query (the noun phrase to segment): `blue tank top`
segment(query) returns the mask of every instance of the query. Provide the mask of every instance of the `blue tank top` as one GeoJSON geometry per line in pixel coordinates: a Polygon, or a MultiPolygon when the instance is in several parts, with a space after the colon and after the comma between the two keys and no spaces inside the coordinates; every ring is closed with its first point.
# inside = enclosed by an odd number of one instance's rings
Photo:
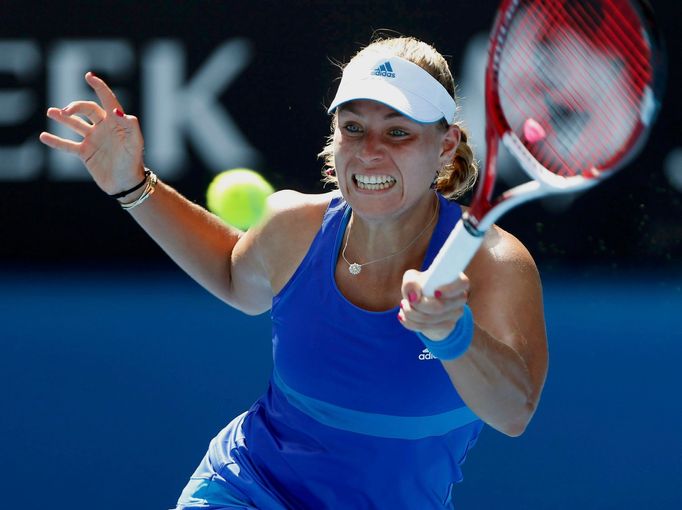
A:
{"type": "MultiPolygon", "coordinates": [[[[339,195],[331,200],[320,228],[300,266],[272,303],[274,371],[266,394],[245,415],[242,428],[251,464],[268,488],[289,508],[316,509],[449,509],[452,485],[462,480],[461,465],[469,448],[475,443],[483,424],[461,400],[441,362],[432,357],[415,334],[402,327],[397,318],[398,308],[375,313],[355,306],[342,295],[335,282],[335,270],[342,238],[351,210],[339,195]]],[[[440,214],[421,269],[428,266],[461,215],[461,207],[439,195],[440,214]]]]}

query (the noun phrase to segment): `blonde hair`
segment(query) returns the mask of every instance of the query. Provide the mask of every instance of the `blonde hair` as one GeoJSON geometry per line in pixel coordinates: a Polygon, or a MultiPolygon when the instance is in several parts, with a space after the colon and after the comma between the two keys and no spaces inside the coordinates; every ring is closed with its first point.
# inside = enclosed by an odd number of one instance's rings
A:
{"type": "MultiPolygon", "coordinates": [[[[396,56],[407,60],[421,67],[436,79],[448,92],[456,100],[456,87],[452,74],[444,57],[432,46],[413,37],[377,38],[369,45],[359,51],[351,61],[367,53],[380,51],[387,56],[396,56]]],[[[468,143],[468,134],[460,122],[455,122],[461,132],[461,140],[452,161],[437,173],[434,183],[434,188],[448,198],[454,199],[461,196],[472,187],[475,182],[478,172],[478,167],[472,149],[468,143]]],[[[318,156],[324,160],[323,183],[338,186],[338,181],[334,173],[333,133],[336,126],[336,113],[332,120],[332,134],[327,137],[325,146],[318,156]]],[[[449,126],[444,119],[438,125],[442,130],[447,130],[449,126]]]]}

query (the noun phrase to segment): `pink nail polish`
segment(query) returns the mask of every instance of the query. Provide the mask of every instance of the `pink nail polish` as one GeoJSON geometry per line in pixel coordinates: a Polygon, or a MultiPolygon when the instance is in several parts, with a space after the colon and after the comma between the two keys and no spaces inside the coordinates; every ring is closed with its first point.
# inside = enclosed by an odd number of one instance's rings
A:
{"type": "Polygon", "coordinates": [[[120,110],[117,108],[115,108],[114,111],[115,114],[120,117],[124,117],[124,113],[120,110]]]}
{"type": "Polygon", "coordinates": [[[434,296],[438,299],[440,299],[442,296],[442,292],[438,290],[437,289],[434,293],[434,296]]]}
{"type": "Polygon", "coordinates": [[[413,291],[412,291],[408,293],[408,299],[410,303],[413,303],[417,301],[417,294],[413,291]]]}
{"type": "Polygon", "coordinates": [[[400,322],[404,322],[404,319],[400,313],[397,315],[397,319],[398,318],[400,322]]]}

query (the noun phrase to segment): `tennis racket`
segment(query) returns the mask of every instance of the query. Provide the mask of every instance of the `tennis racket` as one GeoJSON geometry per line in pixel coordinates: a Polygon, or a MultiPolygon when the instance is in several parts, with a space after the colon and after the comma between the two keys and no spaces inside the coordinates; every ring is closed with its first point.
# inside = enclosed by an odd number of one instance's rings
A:
{"type": "Polygon", "coordinates": [[[469,210],[456,225],[430,267],[423,275],[422,286],[426,295],[432,296],[436,288],[455,279],[465,268],[481,244],[486,230],[511,208],[535,198],[590,188],[623,167],[642,147],[659,109],[665,71],[663,47],[648,3],[640,0],[504,0],[498,10],[489,43],[485,82],[487,156],[469,210]],[[493,198],[496,161],[500,139],[531,179],[493,198]]]}

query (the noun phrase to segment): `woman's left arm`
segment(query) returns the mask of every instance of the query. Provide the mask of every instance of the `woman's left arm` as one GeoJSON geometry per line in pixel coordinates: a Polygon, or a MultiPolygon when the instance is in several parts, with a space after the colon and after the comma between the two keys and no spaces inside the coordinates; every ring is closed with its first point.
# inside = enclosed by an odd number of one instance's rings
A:
{"type": "Polygon", "coordinates": [[[440,298],[421,297],[415,272],[408,270],[403,284],[402,321],[405,326],[434,340],[440,340],[453,330],[462,314],[463,304],[468,301],[474,320],[474,336],[468,349],[458,358],[442,363],[462,399],[475,414],[492,427],[510,436],[517,436],[522,434],[537,408],[547,371],[548,357],[540,278],[532,257],[521,243],[512,236],[498,228],[493,228],[488,233],[483,245],[467,268],[458,280],[440,288],[440,298]]]}

